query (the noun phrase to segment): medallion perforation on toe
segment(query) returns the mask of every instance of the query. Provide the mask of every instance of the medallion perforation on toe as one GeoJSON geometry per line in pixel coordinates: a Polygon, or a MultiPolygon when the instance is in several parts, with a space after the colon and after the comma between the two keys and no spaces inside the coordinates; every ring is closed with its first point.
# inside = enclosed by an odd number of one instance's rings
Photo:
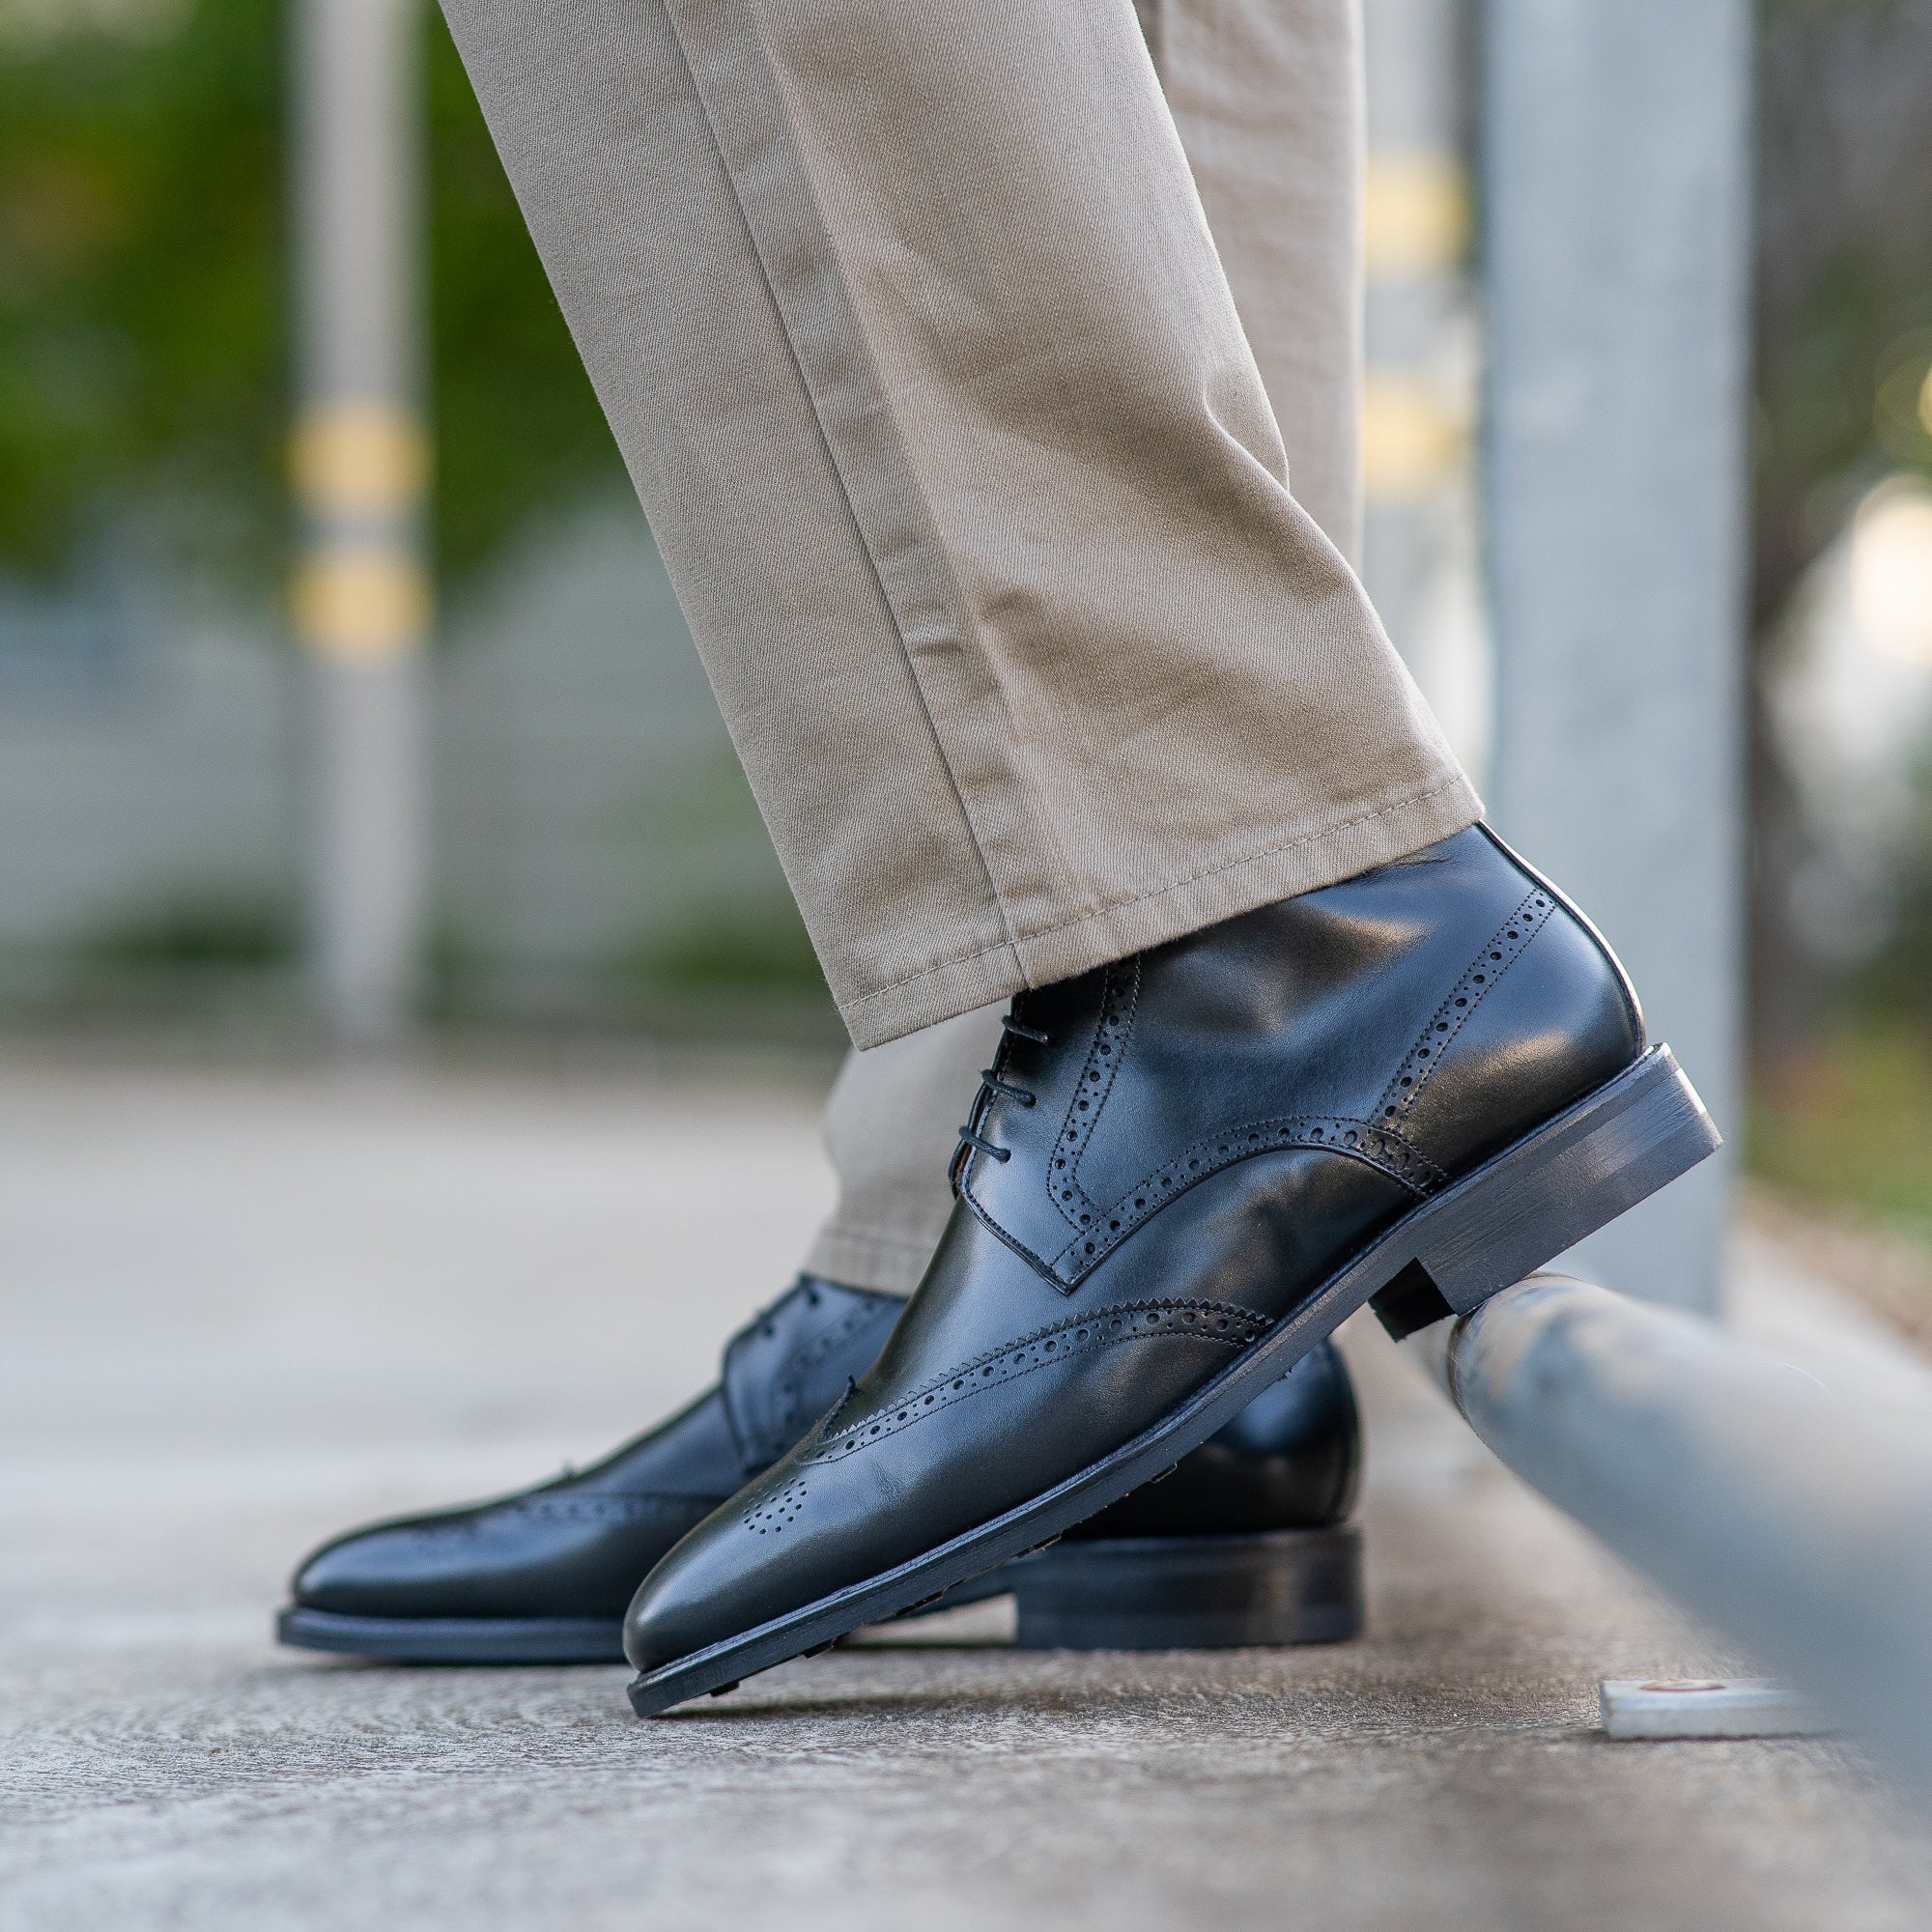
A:
{"type": "Polygon", "coordinates": [[[761,1536],[781,1533],[796,1520],[809,1495],[808,1488],[803,1480],[795,1478],[776,1494],[760,1501],[743,1515],[741,1520],[747,1528],[761,1536]]]}

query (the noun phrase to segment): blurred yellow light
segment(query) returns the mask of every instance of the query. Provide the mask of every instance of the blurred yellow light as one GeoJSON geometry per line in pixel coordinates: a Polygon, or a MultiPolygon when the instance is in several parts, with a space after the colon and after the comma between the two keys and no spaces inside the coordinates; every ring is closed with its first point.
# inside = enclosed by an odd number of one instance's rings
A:
{"type": "Polygon", "coordinates": [[[433,604],[427,579],[417,559],[406,550],[382,543],[327,545],[306,559],[298,570],[292,595],[293,620],[303,646],[318,656],[339,662],[375,663],[405,657],[423,645],[433,604]]]}
{"type": "Polygon", "coordinates": [[[384,406],[364,403],[325,406],[309,411],[297,425],[290,453],[293,476],[302,507],[314,513],[354,517],[379,516],[412,510],[428,485],[429,456],[425,436],[413,416],[384,406]]]}
{"type": "Polygon", "coordinates": [[[1450,405],[1439,384],[1423,376],[1394,371],[1370,371],[1362,397],[1361,448],[1364,492],[1372,501],[1412,501],[1439,491],[1458,473],[1463,455],[1467,429],[1461,413],[1450,405]]]}
{"type": "Polygon", "coordinates": [[[1897,661],[1932,666],[1932,490],[1913,479],[1893,478],[1868,494],[1854,519],[1850,562],[1853,615],[1859,630],[1875,653],[1897,661]]]}
{"type": "Polygon", "coordinates": [[[1932,367],[1929,367],[1920,388],[1918,403],[1918,414],[1920,422],[1928,435],[1932,437],[1932,367]]]}
{"type": "Polygon", "coordinates": [[[1365,184],[1364,233],[1366,268],[1371,276],[1386,278],[1417,277],[1443,272],[1460,265],[1466,254],[1469,230],[1469,196],[1465,173],[1456,156],[1438,151],[1376,151],[1369,158],[1365,184]]]}

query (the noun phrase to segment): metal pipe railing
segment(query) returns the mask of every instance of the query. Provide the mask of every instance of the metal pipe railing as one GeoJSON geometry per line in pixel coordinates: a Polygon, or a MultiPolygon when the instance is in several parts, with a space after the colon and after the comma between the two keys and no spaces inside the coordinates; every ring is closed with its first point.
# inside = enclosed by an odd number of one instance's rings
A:
{"type": "Polygon", "coordinates": [[[1864,1413],[1800,1371],[1741,1345],[1708,1323],[1565,1277],[1542,1273],[1502,1293],[1470,1315],[1439,1323],[1411,1339],[1474,1432],[1508,1466],[1674,1598],[1782,1675],[1926,1795],[1932,1795],[1932,1416],[1925,1434],[1864,1413]]]}

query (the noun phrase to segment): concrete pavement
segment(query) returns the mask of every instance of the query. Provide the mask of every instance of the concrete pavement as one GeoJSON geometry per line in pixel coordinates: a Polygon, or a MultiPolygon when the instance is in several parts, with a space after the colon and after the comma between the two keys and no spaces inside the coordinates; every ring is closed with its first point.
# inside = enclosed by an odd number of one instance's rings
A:
{"type": "MultiPolygon", "coordinates": [[[[721,1700],[640,1725],[622,1701],[622,1670],[395,1670],[276,1651],[267,1626],[289,1565],[310,1542],[363,1516],[491,1492],[593,1454],[708,1378],[724,1330],[781,1288],[829,1188],[804,1091],[449,1075],[396,1081],[12,1067],[0,1095],[0,1925],[39,1928],[634,1927],[1233,1928],[1916,1928],[1925,1923],[1932,1856],[1893,1819],[1852,1750],[1831,1740],[1612,1746],[1594,1727],[1598,1677],[1704,1674],[1738,1662],[1655,1602],[1498,1467],[1377,1332],[1350,1338],[1370,1401],[1372,1634],[1360,1644],[1299,1652],[1082,1657],[1004,1650],[998,1605],[963,1613],[965,1626],[786,1665],[721,1700]]],[[[1925,1372],[1761,1240],[1744,1257],[1743,1309],[1758,1330],[1911,1406],[1925,1372]]]]}

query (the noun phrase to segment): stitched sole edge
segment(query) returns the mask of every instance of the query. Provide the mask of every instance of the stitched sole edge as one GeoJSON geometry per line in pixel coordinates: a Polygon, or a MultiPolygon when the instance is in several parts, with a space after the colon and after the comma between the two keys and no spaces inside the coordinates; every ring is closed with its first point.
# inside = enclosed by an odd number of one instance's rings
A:
{"type": "Polygon", "coordinates": [[[291,1606],[277,1613],[275,1632],[278,1642],[293,1648],[368,1657],[394,1662],[433,1664],[561,1664],[624,1662],[621,1619],[451,1619],[366,1617],[291,1606]]]}
{"type": "Polygon", "coordinates": [[[658,1716],[698,1695],[723,1695],[746,1677],[828,1644],[861,1625],[881,1622],[1051,1540],[1160,1472],[1208,1438],[1379,1291],[1419,1264],[1439,1288],[1450,1310],[1466,1313],[1714,1152],[1721,1140],[1665,1044],[1661,1043],[1602,1087],[1416,1208],[1334,1275],[1231,1366],[1134,1439],[1029,1501],[902,1564],[638,1677],[627,1691],[639,1717],[658,1716]]]}

